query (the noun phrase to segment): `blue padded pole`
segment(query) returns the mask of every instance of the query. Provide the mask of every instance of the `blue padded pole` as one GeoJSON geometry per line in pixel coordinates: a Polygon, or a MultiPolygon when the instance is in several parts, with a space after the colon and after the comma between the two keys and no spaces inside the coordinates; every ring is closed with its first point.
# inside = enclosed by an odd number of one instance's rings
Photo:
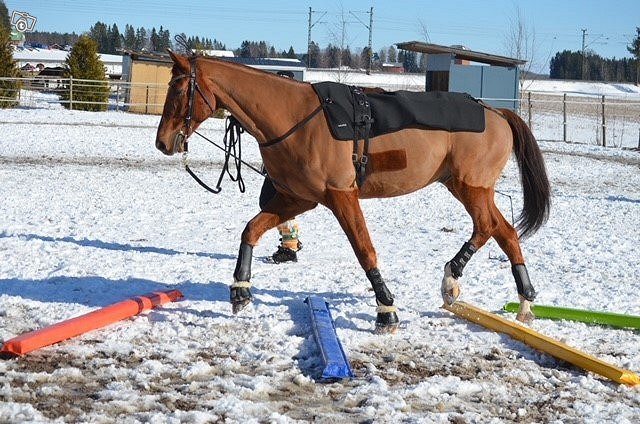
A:
{"type": "Polygon", "coordinates": [[[354,377],[350,364],[336,333],[334,323],[326,301],[320,297],[314,296],[309,296],[305,301],[309,308],[314,335],[321,352],[324,368],[321,378],[328,380],[342,379],[354,377]]]}

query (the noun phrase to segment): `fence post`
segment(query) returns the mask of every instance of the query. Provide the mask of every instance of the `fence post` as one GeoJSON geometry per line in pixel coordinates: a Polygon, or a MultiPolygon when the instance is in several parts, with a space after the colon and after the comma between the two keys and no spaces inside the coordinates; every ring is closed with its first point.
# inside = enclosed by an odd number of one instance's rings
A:
{"type": "Polygon", "coordinates": [[[69,105],[69,109],[72,110],[73,110],[73,78],[74,77],[70,76],[70,88],[69,105]]]}
{"type": "Polygon", "coordinates": [[[529,91],[528,94],[528,125],[531,130],[532,127],[532,108],[531,95],[531,91],[529,91]]]}
{"type": "Polygon", "coordinates": [[[116,112],[118,111],[119,103],[119,97],[120,85],[118,84],[116,84],[116,112]]]}
{"type": "Polygon", "coordinates": [[[149,85],[147,85],[146,88],[146,93],[145,110],[145,114],[148,114],[149,100],[149,85]]]}
{"type": "Polygon", "coordinates": [[[567,95],[565,92],[563,95],[563,140],[566,144],[567,140],[567,118],[566,103],[567,95]]]}
{"type": "Polygon", "coordinates": [[[601,106],[602,120],[602,146],[606,148],[606,132],[605,111],[605,95],[602,95],[602,99],[601,103],[602,107],[601,106]]]}

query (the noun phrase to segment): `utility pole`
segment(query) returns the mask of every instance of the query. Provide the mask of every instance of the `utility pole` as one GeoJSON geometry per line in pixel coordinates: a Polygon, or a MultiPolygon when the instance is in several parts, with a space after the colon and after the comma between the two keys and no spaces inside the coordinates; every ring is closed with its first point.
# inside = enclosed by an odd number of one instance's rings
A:
{"type": "Polygon", "coordinates": [[[607,41],[598,41],[602,39],[606,40],[610,39],[603,34],[595,34],[597,35],[590,34],[592,38],[591,42],[587,43],[586,41],[587,35],[587,29],[581,29],[582,33],[582,80],[586,79],[587,68],[586,53],[586,48],[592,45],[597,44],[607,44],[607,41]]]}
{"type": "Polygon", "coordinates": [[[586,33],[587,29],[581,29],[582,33],[582,50],[581,48],[582,55],[582,59],[581,76],[582,80],[585,80],[585,76],[586,60],[585,56],[586,40],[586,33]]]}
{"type": "MultiPolygon", "coordinates": [[[[308,29],[308,39],[307,60],[307,66],[309,69],[311,62],[310,48],[311,46],[311,30],[319,21],[326,13],[327,12],[323,12],[323,14],[316,21],[312,23],[312,15],[314,12],[310,6],[309,8],[308,29]]],[[[315,11],[315,13],[320,13],[317,11],[315,11]]]]}
{"type": "Polygon", "coordinates": [[[366,74],[371,74],[372,58],[373,54],[372,49],[372,37],[373,15],[373,7],[370,7],[370,11],[362,13],[369,13],[369,25],[367,25],[357,16],[350,10],[350,14],[352,15],[362,24],[369,30],[368,47],[368,61],[366,74]]]}

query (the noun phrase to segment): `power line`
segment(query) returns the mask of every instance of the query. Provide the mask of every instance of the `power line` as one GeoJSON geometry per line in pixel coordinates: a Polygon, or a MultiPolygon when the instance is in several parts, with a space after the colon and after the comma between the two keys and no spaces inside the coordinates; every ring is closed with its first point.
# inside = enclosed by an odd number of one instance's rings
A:
{"type": "MultiPolygon", "coordinates": [[[[311,7],[309,7],[308,28],[308,32],[307,55],[307,67],[311,67],[311,55],[310,51],[311,43],[311,30],[316,24],[320,23],[320,19],[326,15],[326,12],[323,12],[321,16],[314,22],[312,22],[312,16],[314,12],[311,7]]],[[[315,13],[320,13],[319,11],[315,11],[315,13]]]]}
{"type": "Polygon", "coordinates": [[[368,47],[368,55],[367,53],[368,58],[367,69],[366,73],[369,75],[371,73],[372,59],[372,38],[373,16],[373,7],[370,7],[370,12],[363,12],[369,14],[369,25],[365,24],[360,18],[351,11],[349,13],[353,16],[362,24],[369,30],[368,47]]]}

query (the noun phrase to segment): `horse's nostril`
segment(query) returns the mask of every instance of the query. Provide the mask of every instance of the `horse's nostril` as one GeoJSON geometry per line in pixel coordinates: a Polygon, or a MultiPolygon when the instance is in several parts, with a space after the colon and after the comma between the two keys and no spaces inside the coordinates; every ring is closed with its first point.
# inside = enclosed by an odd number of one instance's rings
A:
{"type": "Polygon", "coordinates": [[[166,147],[158,138],[155,143],[157,149],[164,153],[166,153],[166,147]]]}

